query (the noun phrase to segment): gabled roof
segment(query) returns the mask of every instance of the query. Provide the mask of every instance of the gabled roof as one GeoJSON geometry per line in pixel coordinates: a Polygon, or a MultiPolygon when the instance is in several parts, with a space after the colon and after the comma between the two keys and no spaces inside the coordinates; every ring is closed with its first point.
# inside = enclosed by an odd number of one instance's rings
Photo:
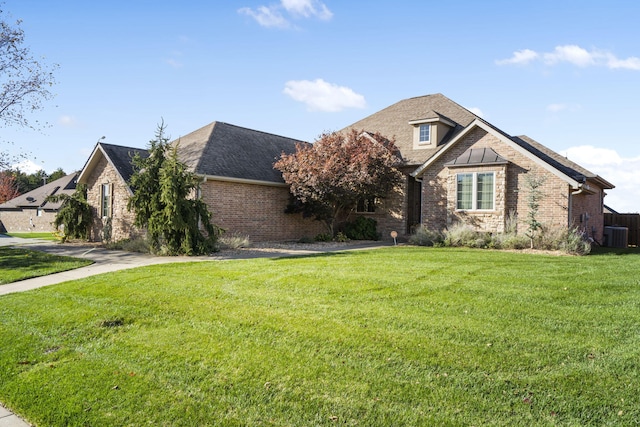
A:
{"type": "Polygon", "coordinates": [[[423,174],[426,169],[474,129],[480,128],[493,135],[512,148],[531,159],[542,167],[565,181],[577,190],[585,181],[590,180],[604,189],[615,188],[612,184],[597,175],[590,172],[531,139],[527,137],[512,137],[496,127],[481,119],[476,119],[438,150],[422,165],[411,174],[417,177],[423,174]]]}
{"type": "Polygon", "coordinates": [[[272,167],[283,152],[288,154],[295,152],[297,144],[305,142],[264,132],[249,129],[222,122],[213,122],[195,131],[172,142],[179,145],[178,153],[181,160],[196,174],[210,178],[225,179],[229,178],[242,181],[284,184],[281,173],[272,167]]]}
{"type": "Polygon", "coordinates": [[[149,155],[148,151],[144,149],[134,148],[98,142],[96,145],[90,157],[78,177],[78,183],[86,183],[91,172],[100,159],[104,158],[113,166],[124,182],[128,184],[130,178],[133,173],[133,167],[131,160],[136,153],[145,159],[149,155]]]}
{"type": "Polygon", "coordinates": [[[63,202],[47,202],[46,199],[49,195],[66,194],[70,195],[75,191],[78,173],[76,172],[65,176],[19,196],[0,205],[0,210],[17,210],[25,208],[30,208],[34,209],[39,208],[47,210],[57,210],[63,202]]]}
{"type": "Polygon", "coordinates": [[[443,144],[452,139],[471,123],[480,117],[441,94],[434,94],[402,100],[349,126],[342,130],[354,129],[367,131],[373,133],[378,132],[387,137],[395,140],[395,144],[400,151],[402,158],[407,165],[419,165],[423,163],[443,146],[441,145],[432,148],[413,150],[413,130],[409,123],[435,119],[440,119],[447,123],[454,126],[442,141],[443,144]]]}

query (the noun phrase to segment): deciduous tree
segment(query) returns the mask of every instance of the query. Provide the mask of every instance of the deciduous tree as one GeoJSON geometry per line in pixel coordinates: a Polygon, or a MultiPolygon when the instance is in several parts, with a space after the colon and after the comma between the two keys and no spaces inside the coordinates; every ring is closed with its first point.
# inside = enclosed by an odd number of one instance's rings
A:
{"type": "Polygon", "coordinates": [[[290,187],[291,193],[306,211],[313,214],[316,218],[324,221],[330,233],[334,235],[336,219],[354,209],[359,199],[385,198],[400,182],[401,174],[396,167],[401,163],[394,142],[379,134],[371,134],[361,131],[352,130],[346,133],[331,132],[323,134],[313,145],[298,145],[295,153],[282,155],[274,167],[282,172],[284,180],[290,187]]]}
{"type": "MultiPolygon", "coordinates": [[[[53,71],[57,66],[49,68],[44,65],[41,59],[35,59],[30,51],[29,47],[25,46],[24,32],[20,27],[21,21],[11,22],[5,11],[0,8],[0,121],[5,127],[14,125],[36,129],[42,127],[38,121],[31,121],[29,113],[43,108],[43,101],[52,98],[51,87],[55,82],[53,71]]],[[[9,167],[10,162],[15,161],[10,155],[7,149],[0,148],[0,170],[9,167]]]]}
{"type": "Polygon", "coordinates": [[[20,195],[16,181],[14,176],[8,171],[2,171],[0,174],[0,204],[12,199],[20,195]]]}

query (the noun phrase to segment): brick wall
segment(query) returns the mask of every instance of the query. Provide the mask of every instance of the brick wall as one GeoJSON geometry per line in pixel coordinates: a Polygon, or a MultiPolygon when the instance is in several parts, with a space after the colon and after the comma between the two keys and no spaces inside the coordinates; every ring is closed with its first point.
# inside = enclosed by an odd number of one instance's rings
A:
{"type": "Polygon", "coordinates": [[[102,217],[100,210],[101,204],[101,188],[103,184],[112,184],[112,233],[111,240],[117,241],[137,236],[141,234],[133,225],[135,215],[127,210],[127,204],[130,194],[127,186],[112,165],[108,163],[106,159],[102,157],[87,179],[87,201],[91,207],[93,220],[90,232],[90,240],[95,241],[102,241],[105,221],[102,217]]]}
{"type": "Polygon", "coordinates": [[[287,187],[262,185],[212,180],[201,184],[201,197],[212,213],[212,222],[216,225],[225,229],[227,234],[237,233],[248,236],[253,241],[274,241],[295,240],[305,237],[314,237],[320,233],[327,233],[323,223],[312,219],[304,219],[301,214],[288,214],[284,212],[289,202],[290,193],[287,187]]]}
{"type": "Polygon", "coordinates": [[[603,205],[603,191],[597,187],[591,186],[592,190],[596,192],[592,194],[584,193],[575,194],[570,196],[571,204],[571,216],[569,225],[577,228],[601,244],[603,243],[604,220],[603,205]]]}
{"type": "MultiPolygon", "coordinates": [[[[423,224],[434,230],[442,230],[456,222],[464,222],[484,231],[499,232],[504,230],[505,220],[510,215],[518,215],[518,230],[522,231],[526,229],[527,204],[528,190],[525,179],[527,173],[545,177],[545,181],[541,189],[545,197],[540,203],[537,218],[542,223],[549,228],[568,225],[570,187],[565,181],[543,168],[527,156],[512,148],[484,130],[478,128],[472,131],[448,151],[445,156],[432,164],[423,176],[423,191],[422,208],[423,224]],[[456,193],[455,174],[462,171],[469,172],[479,172],[492,169],[496,174],[496,195],[494,211],[490,212],[456,211],[455,206],[456,193]],[[459,156],[469,148],[491,148],[511,163],[505,166],[491,166],[460,168],[447,168],[444,164],[459,156]]],[[[580,209],[575,207],[574,214],[580,209]]]]}
{"type": "Polygon", "coordinates": [[[34,208],[25,209],[13,211],[4,211],[0,212],[0,221],[9,233],[16,232],[53,232],[55,229],[52,224],[56,215],[55,211],[46,210],[41,211],[41,216],[38,216],[38,211],[34,208]]]}

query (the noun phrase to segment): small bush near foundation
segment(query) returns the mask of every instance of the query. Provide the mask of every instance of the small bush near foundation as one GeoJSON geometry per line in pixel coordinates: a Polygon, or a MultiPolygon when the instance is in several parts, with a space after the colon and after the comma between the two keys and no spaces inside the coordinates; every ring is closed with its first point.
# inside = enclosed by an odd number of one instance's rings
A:
{"type": "Polygon", "coordinates": [[[151,249],[149,244],[146,238],[142,237],[137,237],[139,238],[125,239],[114,242],[109,242],[105,244],[106,249],[118,250],[122,250],[130,252],[147,253],[151,253],[151,249]]]}
{"type": "Polygon", "coordinates": [[[298,243],[305,244],[314,243],[316,240],[308,236],[304,236],[298,240],[298,243]]]}
{"type": "Polygon", "coordinates": [[[492,246],[492,238],[490,233],[478,231],[468,225],[460,224],[456,224],[445,231],[444,246],[459,247],[486,248],[492,246]]]}
{"type": "Polygon", "coordinates": [[[240,233],[234,233],[230,235],[224,235],[218,238],[218,242],[222,248],[230,249],[234,249],[247,248],[251,246],[251,242],[249,236],[238,234],[240,233]]]}
{"type": "Polygon", "coordinates": [[[419,225],[421,226],[416,227],[413,234],[410,236],[409,241],[410,244],[421,246],[437,246],[443,243],[444,237],[441,232],[433,231],[429,229],[423,225],[419,225]]]}
{"type": "Polygon", "coordinates": [[[519,235],[514,233],[505,233],[503,234],[499,234],[494,237],[495,243],[495,248],[502,249],[507,249],[518,250],[525,249],[530,247],[530,240],[527,236],[523,235],[519,235]]]}
{"type": "Polygon", "coordinates": [[[588,255],[591,251],[591,241],[581,232],[575,228],[556,228],[552,229],[544,229],[541,235],[539,244],[541,249],[554,250],[559,250],[570,254],[579,255],[588,255]]]}
{"type": "Polygon", "coordinates": [[[316,235],[314,239],[317,242],[327,242],[332,241],[332,237],[330,234],[326,233],[322,233],[317,235],[316,235]]]}
{"type": "Polygon", "coordinates": [[[347,223],[344,228],[344,233],[346,237],[352,240],[379,240],[380,237],[377,231],[377,221],[371,218],[366,218],[362,216],[359,216],[352,222],[347,223]]]}

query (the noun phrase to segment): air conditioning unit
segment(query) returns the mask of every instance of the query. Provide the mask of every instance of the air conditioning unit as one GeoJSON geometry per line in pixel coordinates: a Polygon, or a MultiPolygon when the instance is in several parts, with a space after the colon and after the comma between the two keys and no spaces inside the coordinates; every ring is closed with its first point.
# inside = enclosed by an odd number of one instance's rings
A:
{"type": "Polygon", "coordinates": [[[620,248],[626,248],[628,245],[628,228],[624,227],[606,226],[604,228],[604,245],[609,247],[620,248]]]}

